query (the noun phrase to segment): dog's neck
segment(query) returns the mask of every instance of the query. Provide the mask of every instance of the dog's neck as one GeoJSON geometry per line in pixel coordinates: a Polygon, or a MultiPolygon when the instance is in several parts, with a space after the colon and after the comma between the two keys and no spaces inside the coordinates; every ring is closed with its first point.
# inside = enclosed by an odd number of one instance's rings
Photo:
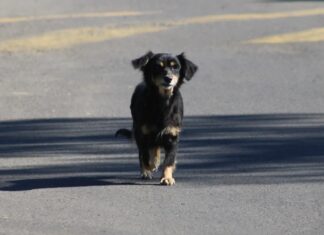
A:
{"type": "Polygon", "coordinates": [[[152,86],[152,94],[151,92],[152,98],[155,97],[154,99],[158,98],[157,99],[158,103],[163,106],[166,107],[168,107],[172,101],[172,98],[177,91],[178,90],[174,87],[171,89],[159,88],[155,86],[152,86]]]}
{"type": "Polygon", "coordinates": [[[173,87],[171,88],[166,88],[161,87],[157,88],[159,89],[159,94],[165,99],[169,99],[173,94],[174,89],[173,87]]]}

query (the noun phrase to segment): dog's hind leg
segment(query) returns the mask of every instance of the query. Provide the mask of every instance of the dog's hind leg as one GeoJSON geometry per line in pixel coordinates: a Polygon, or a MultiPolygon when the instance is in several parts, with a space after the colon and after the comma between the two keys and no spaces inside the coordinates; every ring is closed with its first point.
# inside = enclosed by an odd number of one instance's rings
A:
{"type": "Polygon", "coordinates": [[[152,173],[157,170],[160,164],[160,148],[158,147],[151,147],[147,150],[141,151],[140,156],[141,174],[143,179],[151,179],[152,177],[152,173]]]}
{"type": "Polygon", "coordinates": [[[140,168],[141,178],[144,179],[152,179],[152,175],[151,170],[150,172],[148,168],[146,163],[145,165],[145,157],[143,151],[139,151],[139,160],[140,168]]]}
{"type": "Polygon", "coordinates": [[[149,162],[149,166],[150,170],[155,171],[157,171],[160,164],[160,147],[153,147],[149,149],[149,156],[150,154],[149,162]]]}
{"type": "Polygon", "coordinates": [[[140,163],[141,175],[142,179],[152,179],[152,170],[149,163],[150,159],[150,155],[148,150],[147,149],[139,151],[139,159],[140,163]]]}

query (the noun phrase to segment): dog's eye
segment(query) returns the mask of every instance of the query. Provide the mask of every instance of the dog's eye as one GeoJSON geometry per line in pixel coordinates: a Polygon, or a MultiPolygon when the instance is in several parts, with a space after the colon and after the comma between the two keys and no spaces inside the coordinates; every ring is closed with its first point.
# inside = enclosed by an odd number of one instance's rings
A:
{"type": "Polygon", "coordinates": [[[173,69],[179,69],[179,65],[174,61],[172,61],[171,60],[170,65],[173,69]]]}
{"type": "Polygon", "coordinates": [[[162,61],[158,64],[162,67],[164,67],[164,63],[162,61]]]}

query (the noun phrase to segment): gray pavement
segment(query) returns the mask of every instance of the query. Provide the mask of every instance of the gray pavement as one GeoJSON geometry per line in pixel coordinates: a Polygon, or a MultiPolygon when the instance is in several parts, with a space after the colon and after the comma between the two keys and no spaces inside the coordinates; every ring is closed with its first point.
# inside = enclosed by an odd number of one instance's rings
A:
{"type": "Polygon", "coordinates": [[[173,1],[139,0],[108,1],[62,0],[31,1],[1,0],[0,6],[0,234],[202,234],[324,234],[324,228],[324,78],[324,6],[321,1],[275,1],[267,0],[215,1],[209,0],[199,1],[185,0],[173,1]],[[177,183],[174,187],[159,186],[159,173],[150,181],[140,181],[136,150],[132,143],[112,137],[116,129],[131,126],[129,103],[133,89],[141,79],[141,75],[131,67],[130,60],[143,54],[150,49],[156,52],[186,53],[199,67],[199,73],[182,88],[185,105],[185,125],[180,144],[177,169],[175,176],[177,183]]]}

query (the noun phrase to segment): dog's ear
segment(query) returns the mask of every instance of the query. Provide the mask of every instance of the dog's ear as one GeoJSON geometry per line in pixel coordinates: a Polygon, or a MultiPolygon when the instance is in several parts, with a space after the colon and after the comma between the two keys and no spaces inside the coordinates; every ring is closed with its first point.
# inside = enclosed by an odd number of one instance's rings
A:
{"type": "Polygon", "coordinates": [[[176,57],[179,59],[181,65],[180,76],[187,80],[188,82],[191,79],[198,69],[198,66],[196,65],[185,57],[184,53],[182,53],[176,57]]]}
{"type": "Polygon", "coordinates": [[[148,52],[144,55],[136,59],[132,60],[132,64],[135,69],[139,69],[145,66],[154,55],[155,54],[151,51],[148,52]]]}

